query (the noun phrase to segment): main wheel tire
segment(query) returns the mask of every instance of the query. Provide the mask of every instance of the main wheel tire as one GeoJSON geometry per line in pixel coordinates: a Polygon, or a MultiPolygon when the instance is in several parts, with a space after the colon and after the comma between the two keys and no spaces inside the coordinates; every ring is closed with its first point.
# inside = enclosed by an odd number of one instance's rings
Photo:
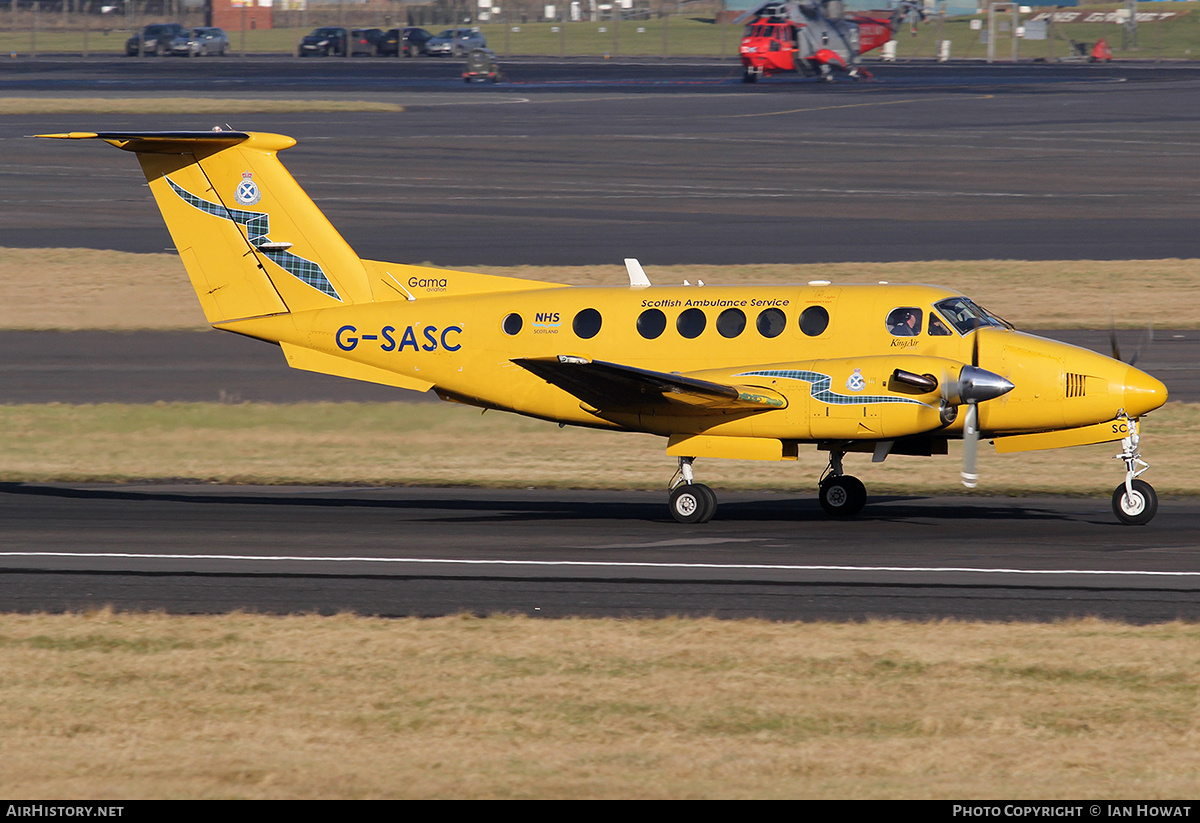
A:
{"type": "Polygon", "coordinates": [[[675,521],[686,524],[695,524],[709,522],[717,508],[716,495],[710,488],[702,484],[681,484],[670,493],[669,504],[670,511],[675,521]]]}
{"type": "Polygon", "coordinates": [[[823,509],[830,515],[840,517],[852,517],[861,511],[866,502],[866,490],[862,482],[853,476],[842,475],[830,478],[821,484],[819,491],[819,502],[823,509]]]}
{"type": "Polygon", "coordinates": [[[1120,484],[1114,491],[1112,498],[1112,508],[1119,521],[1127,525],[1143,525],[1150,522],[1157,512],[1158,502],[1157,495],[1151,484],[1136,478],[1132,483],[1132,496],[1128,494],[1124,483],[1120,484]]]}

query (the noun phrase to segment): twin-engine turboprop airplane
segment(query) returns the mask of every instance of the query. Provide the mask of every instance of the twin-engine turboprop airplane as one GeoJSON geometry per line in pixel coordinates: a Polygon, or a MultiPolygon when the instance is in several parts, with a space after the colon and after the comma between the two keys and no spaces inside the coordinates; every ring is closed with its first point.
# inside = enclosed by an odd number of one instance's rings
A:
{"type": "Polygon", "coordinates": [[[693,479],[694,459],[795,460],[800,446],[813,445],[831,455],[818,489],[820,504],[832,515],[855,515],[867,501],[863,483],[843,472],[846,453],[866,453],[879,462],[891,455],[946,455],[949,440],[964,439],[963,483],[974,487],[977,440],[988,437],[1002,453],[1121,440],[1126,477],[1113,494],[1113,511],[1123,523],[1147,523],[1158,508],[1155,491],[1138,476],[1147,469],[1138,451],[1140,417],[1167,401],[1163,383],[1117,359],[1017,331],[961,294],[945,288],[911,285],[841,286],[822,281],[792,286],[652,286],[637,261],[627,259],[628,287],[580,287],[359,259],[279,161],[276,154],[296,143],[283,135],[215,130],[211,132],[69,133],[43,137],[99,139],[136,154],[211,326],[278,344],[292,367],[437,394],[443,399],[574,425],[661,435],[680,465],[668,500],[672,516],[684,523],[706,522],[717,511],[715,493],[693,479]]]}

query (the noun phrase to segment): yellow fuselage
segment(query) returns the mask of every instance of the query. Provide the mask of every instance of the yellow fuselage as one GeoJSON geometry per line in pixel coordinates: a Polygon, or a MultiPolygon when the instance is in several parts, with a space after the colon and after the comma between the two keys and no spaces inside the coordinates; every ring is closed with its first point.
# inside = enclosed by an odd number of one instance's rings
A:
{"type": "Polygon", "coordinates": [[[990,436],[1079,428],[1148,412],[1165,402],[1166,390],[1158,380],[1113,358],[1052,340],[997,327],[933,335],[925,324],[910,336],[897,336],[886,322],[896,307],[919,307],[923,322],[938,316],[934,304],[958,293],[928,286],[794,286],[548,287],[474,294],[455,294],[455,273],[425,269],[426,276],[409,278],[410,299],[354,305],[225,324],[221,327],[305,348],[401,377],[397,384],[419,389],[433,387],[442,397],[566,423],[673,435],[700,434],[796,441],[895,439],[928,433],[955,436],[961,432],[962,418],[946,424],[939,417],[940,389],[922,392],[891,380],[896,369],[933,376],[941,386],[975,356],[979,365],[1009,379],[1015,387],[1004,396],[979,404],[980,429],[990,436]],[[777,408],[715,412],[668,403],[615,412],[595,408],[516,364],[519,359],[568,356],[770,390],[787,400],[777,408]],[[825,309],[828,324],[816,334],[803,328],[799,318],[813,305],[825,309]],[[662,312],[663,328],[640,331],[639,320],[647,312],[662,312]],[[739,311],[745,324],[737,334],[739,311]]]}

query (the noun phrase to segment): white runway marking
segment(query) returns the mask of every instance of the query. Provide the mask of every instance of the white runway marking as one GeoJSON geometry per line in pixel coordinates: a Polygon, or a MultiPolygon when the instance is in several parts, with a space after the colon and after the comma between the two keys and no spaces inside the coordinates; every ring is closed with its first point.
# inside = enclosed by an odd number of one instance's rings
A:
{"type": "Polygon", "coordinates": [[[104,552],[0,552],[0,558],[72,558],[77,559],[190,560],[234,561],[252,563],[301,562],[334,565],[352,563],[391,565],[441,565],[478,567],[489,566],[553,568],[560,567],[619,569],[623,568],[801,572],[810,571],[918,573],[965,573],[991,575],[1060,576],[1068,575],[1200,578],[1200,571],[987,568],[983,567],[936,567],[703,563],[604,561],[409,558],[356,556],[339,557],[327,556],[274,556],[199,554],[171,554],[104,552]]]}

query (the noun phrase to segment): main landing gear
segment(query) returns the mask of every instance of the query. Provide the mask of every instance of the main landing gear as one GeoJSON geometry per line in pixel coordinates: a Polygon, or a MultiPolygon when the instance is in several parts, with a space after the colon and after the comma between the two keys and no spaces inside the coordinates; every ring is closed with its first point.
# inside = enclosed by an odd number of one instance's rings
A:
{"type": "MultiPolygon", "coordinates": [[[[717,496],[709,486],[694,482],[693,457],[680,457],[678,469],[670,484],[669,507],[671,514],[676,521],[686,524],[706,523],[711,520],[717,509],[717,496]]],[[[819,502],[824,511],[833,517],[851,517],[859,513],[865,505],[867,496],[863,483],[859,479],[842,473],[842,462],[845,452],[832,450],[829,465],[819,482],[819,502]]]]}
{"type": "Polygon", "coordinates": [[[864,484],[857,478],[843,473],[842,462],[845,452],[834,450],[830,453],[829,464],[819,483],[819,501],[822,508],[829,514],[836,517],[851,517],[860,512],[865,505],[867,496],[864,484]]]}
{"type": "Polygon", "coordinates": [[[715,492],[708,486],[693,482],[692,465],[694,458],[688,457],[680,457],[678,470],[672,482],[672,488],[669,498],[669,506],[672,516],[680,523],[691,524],[708,522],[717,510],[717,498],[715,492]]]}
{"type": "Polygon", "coordinates": [[[1157,512],[1158,501],[1156,492],[1150,484],[1137,478],[1150,467],[1141,457],[1138,447],[1140,438],[1138,421],[1125,418],[1118,418],[1126,425],[1128,434],[1122,441],[1122,452],[1115,456],[1125,462],[1126,472],[1125,481],[1114,490],[1112,498],[1113,512],[1122,523],[1129,525],[1143,525],[1151,521],[1157,512]]]}

